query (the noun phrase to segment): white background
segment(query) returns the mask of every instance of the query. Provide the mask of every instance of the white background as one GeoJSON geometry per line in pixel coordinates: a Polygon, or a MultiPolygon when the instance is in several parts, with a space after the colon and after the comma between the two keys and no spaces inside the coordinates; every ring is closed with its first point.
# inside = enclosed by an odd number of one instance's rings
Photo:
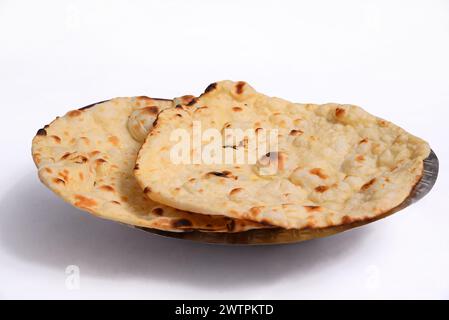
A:
{"type": "Polygon", "coordinates": [[[0,298],[210,298],[251,299],[270,298],[449,298],[449,147],[449,1],[173,1],[0,1],[0,138],[1,142],[0,227],[0,298]],[[224,79],[245,80],[262,92],[299,102],[337,102],[358,104],[372,113],[390,120],[428,141],[439,156],[441,171],[436,187],[424,200],[396,215],[371,225],[329,238],[295,245],[268,247],[231,247],[211,246],[160,238],[92,217],[65,204],[39,183],[30,154],[31,141],[37,129],[68,110],[116,96],[146,95],[167,98],[187,94],[199,94],[211,82],[224,79]],[[80,290],[67,290],[65,269],[69,265],[78,265],[81,273],[80,290]]]}

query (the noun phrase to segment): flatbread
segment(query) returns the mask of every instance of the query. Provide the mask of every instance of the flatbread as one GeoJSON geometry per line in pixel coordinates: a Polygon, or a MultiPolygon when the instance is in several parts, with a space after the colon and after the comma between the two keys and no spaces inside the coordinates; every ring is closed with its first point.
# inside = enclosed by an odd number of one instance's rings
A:
{"type": "Polygon", "coordinates": [[[200,215],[182,211],[154,202],[147,198],[133,176],[137,153],[150,129],[159,111],[172,106],[172,100],[154,99],[146,97],[135,97],[133,98],[118,98],[72,111],[39,130],[33,141],[32,152],[35,163],[39,170],[39,178],[49,188],[66,201],[79,208],[100,217],[132,225],[171,231],[186,231],[193,230],[223,232],[235,232],[262,227],[252,222],[231,219],[227,217],[200,215]]]}
{"type": "MultiPolygon", "coordinates": [[[[168,109],[159,114],[157,124],[141,149],[137,162],[136,176],[141,186],[151,191],[147,195],[155,201],[181,209],[205,214],[220,215],[251,220],[287,228],[322,228],[373,219],[399,205],[409,194],[422,175],[424,159],[429,155],[430,149],[427,143],[389,122],[374,116],[356,106],[331,103],[322,105],[292,103],[282,99],[269,97],[256,92],[252,87],[243,82],[224,81],[210,85],[202,96],[187,104],[168,109]],[[227,128],[251,129],[255,132],[267,132],[278,129],[278,147],[276,151],[270,150],[253,164],[178,164],[171,160],[170,153],[178,142],[171,137],[173,130],[183,128],[191,134],[195,123],[200,123],[203,131],[213,128],[222,132],[227,128]],[[269,161],[268,168],[275,166],[275,174],[265,172],[267,157],[269,161]]],[[[223,149],[237,151],[243,147],[246,155],[251,149],[244,139],[231,145],[223,145],[223,149]]],[[[195,154],[192,141],[190,154],[195,154]]]]}

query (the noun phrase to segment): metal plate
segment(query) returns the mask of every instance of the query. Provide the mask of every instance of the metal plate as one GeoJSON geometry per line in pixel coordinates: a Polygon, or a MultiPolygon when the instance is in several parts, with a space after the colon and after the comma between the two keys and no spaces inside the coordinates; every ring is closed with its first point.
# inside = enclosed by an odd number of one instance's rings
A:
{"type": "Polygon", "coordinates": [[[439,167],[439,162],[437,156],[432,150],[428,158],[424,160],[424,169],[422,178],[414,188],[408,198],[398,206],[386,213],[368,221],[357,222],[341,226],[309,230],[288,230],[276,228],[277,229],[265,229],[253,230],[237,233],[212,233],[195,231],[191,232],[179,233],[163,231],[153,229],[136,227],[138,229],[155,234],[166,237],[181,239],[214,244],[239,245],[266,245],[295,243],[329,236],[382,219],[407,207],[421,199],[432,189],[437,179],[439,167]]]}

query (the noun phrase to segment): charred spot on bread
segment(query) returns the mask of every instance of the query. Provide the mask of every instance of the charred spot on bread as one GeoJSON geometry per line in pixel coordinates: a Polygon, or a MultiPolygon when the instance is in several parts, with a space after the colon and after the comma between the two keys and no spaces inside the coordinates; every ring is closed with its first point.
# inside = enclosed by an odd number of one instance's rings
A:
{"type": "Polygon", "coordinates": [[[67,113],[68,116],[74,118],[72,117],[77,117],[81,115],[82,113],[82,111],[78,110],[74,110],[67,113]]]}
{"type": "Polygon", "coordinates": [[[47,131],[43,128],[38,130],[36,135],[39,136],[47,136],[47,131]]]}
{"type": "Polygon", "coordinates": [[[246,84],[246,83],[242,81],[238,81],[240,82],[237,82],[236,87],[236,93],[238,94],[242,94],[243,92],[244,87],[246,84]]]}
{"type": "Polygon", "coordinates": [[[322,209],[321,208],[320,206],[305,206],[303,207],[307,210],[306,211],[311,213],[318,212],[322,209]]]}
{"type": "Polygon", "coordinates": [[[156,215],[161,216],[163,215],[164,211],[162,208],[154,208],[152,211],[152,213],[156,215]]]}
{"type": "Polygon", "coordinates": [[[335,112],[335,116],[338,118],[343,117],[345,113],[345,109],[341,108],[336,108],[335,112]]]}
{"type": "Polygon", "coordinates": [[[321,186],[317,186],[314,190],[319,193],[321,193],[326,192],[329,188],[328,186],[322,185],[321,186]]]}
{"type": "Polygon", "coordinates": [[[377,178],[374,178],[372,179],[368,182],[364,184],[361,188],[361,191],[366,191],[368,189],[375,183],[376,179],[377,178]]]}
{"type": "Polygon", "coordinates": [[[289,135],[292,136],[298,136],[304,133],[303,132],[303,131],[296,129],[294,129],[290,131],[289,135]]]}
{"type": "Polygon", "coordinates": [[[190,101],[185,105],[189,106],[192,106],[197,103],[198,99],[196,98],[192,98],[191,101],[190,101]]]}
{"type": "Polygon", "coordinates": [[[219,177],[227,178],[231,178],[232,176],[232,172],[228,171],[224,171],[220,172],[216,171],[212,171],[212,172],[207,173],[207,175],[213,175],[219,177]]]}
{"type": "Polygon", "coordinates": [[[323,171],[321,168],[314,168],[309,171],[312,175],[315,175],[321,178],[322,179],[327,179],[328,177],[323,171]]]}
{"type": "Polygon", "coordinates": [[[216,89],[217,85],[217,83],[213,83],[211,84],[206,88],[204,92],[205,94],[210,92],[216,89]]]}

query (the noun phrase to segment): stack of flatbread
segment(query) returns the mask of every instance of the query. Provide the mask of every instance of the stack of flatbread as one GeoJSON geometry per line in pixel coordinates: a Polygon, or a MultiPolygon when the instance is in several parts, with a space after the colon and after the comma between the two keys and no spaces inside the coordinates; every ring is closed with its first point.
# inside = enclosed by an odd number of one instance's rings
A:
{"type": "Polygon", "coordinates": [[[145,97],[116,98],[69,112],[38,131],[33,141],[32,154],[41,181],[56,194],[76,207],[100,217],[135,226],[175,232],[197,231],[231,233],[263,228],[318,229],[364,221],[373,220],[399,205],[407,198],[423,173],[423,160],[429,156],[430,149],[427,143],[393,124],[370,114],[356,106],[331,103],[322,105],[294,103],[258,93],[245,82],[222,81],[209,85],[203,94],[197,97],[185,96],[170,100],[145,97]],[[198,161],[197,147],[205,149],[215,136],[213,161],[198,161]],[[188,138],[183,144],[181,162],[174,154],[179,155],[180,140],[173,137],[183,131],[188,138]],[[266,136],[275,137],[276,144],[258,144],[266,136]],[[227,137],[231,129],[239,130],[244,134],[227,137]],[[237,158],[244,155],[245,162],[223,161],[237,158]]]}

